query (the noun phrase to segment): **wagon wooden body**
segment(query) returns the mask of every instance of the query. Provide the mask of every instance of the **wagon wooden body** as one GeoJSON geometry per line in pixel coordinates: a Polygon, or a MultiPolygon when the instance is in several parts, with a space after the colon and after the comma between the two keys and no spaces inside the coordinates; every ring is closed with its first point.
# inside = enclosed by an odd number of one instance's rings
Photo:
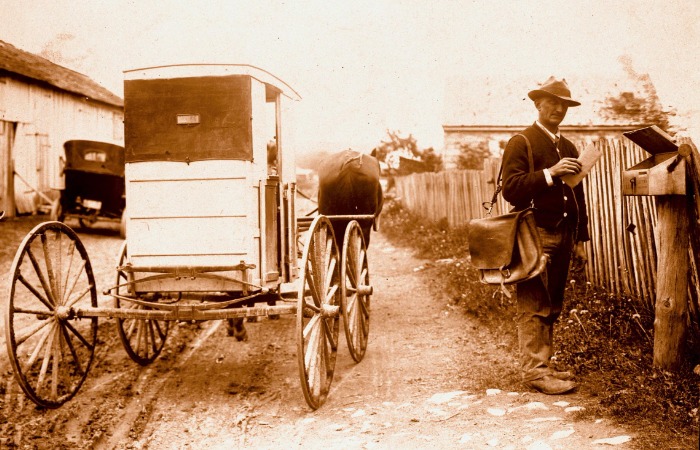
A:
{"type": "Polygon", "coordinates": [[[97,305],[97,292],[89,258],[78,236],[65,224],[55,221],[40,224],[24,239],[13,262],[6,313],[7,347],[16,377],[26,394],[39,405],[56,408],[74,396],[84,381],[94,357],[98,317],[116,317],[121,340],[130,358],[144,366],[156,360],[165,344],[171,321],[226,320],[231,335],[236,335],[244,318],[295,314],[297,354],[302,391],[309,406],[315,409],[325,403],[333,377],[342,317],[349,351],[358,363],[366,353],[371,295],[366,247],[357,221],[368,216],[316,216],[297,225],[294,145],[289,132],[292,109],[299,96],[291,87],[266,71],[247,65],[179,65],[134,70],[125,72],[125,242],[118,257],[114,284],[103,291],[115,300],[110,305],[97,305]],[[351,220],[339,250],[331,224],[331,220],[351,220]]]}

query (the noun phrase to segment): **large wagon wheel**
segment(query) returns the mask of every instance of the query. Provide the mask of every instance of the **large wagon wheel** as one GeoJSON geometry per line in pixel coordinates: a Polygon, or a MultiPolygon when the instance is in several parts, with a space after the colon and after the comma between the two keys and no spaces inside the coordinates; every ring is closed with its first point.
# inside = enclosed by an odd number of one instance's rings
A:
{"type": "Polygon", "coordinates": [[[297,314],[297,354],[302,388],[306,401],[311,408],[316,409],[325,402],[331,385],[337,356],[339,331],[340,283],[338,251],[330,222],[325,216],[318,216],[312,223],[308,231],[302,258],[297,314]]]}
{"type": "Polygon", "coordinates": [[[23,240],[15,256],[11,269],[8,301],[5,313],[6,339],[8,354],[16,378],[26,395],[38,405],[49,408],[57,408],[73,397],[84,382],[93,360],[97,336],[97,317],[79,318],[75,313],[76,308],[97,307],[97,296],[94,277],[86,249],[72,229],[60,222],[46,222],[36,226],[23,240]]]}
{"type": "Polygon", "coordinates": [[[344,237],[341,261],[341,309],[343,317],[346,339],[351,356],[356,362],[360,362],[364,357],[368,342],[372,288],[370,284],[367,253],[363,235],[358,222],[353,220],[347,226],[344,237]]]}
{"type": "MultiPolygon", "coordinates": [[[[132,360],[143,366],[149,365],[158,357],[164,347],[169,329],[169,322],[152,319],[117,318],[117,327],[120,339],[126,352],[132,360]]],[[[127,253],[126,242],[124,242],[120,253],[117,271],[117,281],[116,294],[121,296],[134,290],[129,288],[125,284],[133,278],[132,274],[121,269],[127,261],[127,253]]],[[[135,303],[120,300],[116,297],[116,307],[123,307],[129,311],[144,311],[152,308],[135,303]]]]}

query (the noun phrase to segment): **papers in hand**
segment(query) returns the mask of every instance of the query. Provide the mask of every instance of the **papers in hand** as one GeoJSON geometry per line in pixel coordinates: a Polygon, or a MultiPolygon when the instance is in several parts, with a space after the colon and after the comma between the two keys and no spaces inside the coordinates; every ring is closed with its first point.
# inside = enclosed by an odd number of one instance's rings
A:
{"type": "Polygon", "coordinates": [[[580,183],[581,180],[586,177],[586,176],[592,168],[602,156],[602,152],[592,143],[585,147],[577,159],[581,162],[582,167],[580,172],[576,174],[566,175],[560,178],[569,186],[573,188],[573,187],[580,183]]]}

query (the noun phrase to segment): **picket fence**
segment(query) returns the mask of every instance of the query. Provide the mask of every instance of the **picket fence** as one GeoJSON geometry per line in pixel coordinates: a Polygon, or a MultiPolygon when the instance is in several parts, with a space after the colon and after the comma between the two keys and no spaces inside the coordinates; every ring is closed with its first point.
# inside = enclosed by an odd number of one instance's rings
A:
{"type": "MultiPolygon", "coordinates": [[[[604,140],[596,143],[603,155],[584,181],[591,240],[586,244],[589,261],[585,269],[588,281],[616,295],[625,295],[638,299],[653,311],[655,305],[657,220],[654,196],[623,196],[621,192],[622,172],[650,156],[630,141],[604,140]]],[[[487,160],[483,171],[465,170],[415,174],[396,179],[396,197],[407,209],[429,221],[446,220],[450,227],[466,226],[470,220],[487,216],[482,203],[491,199],[501,160],[487,160]]],[[[698,324],[698,263],[689,244],[691,272],[689,282],[690,313],[693,322],[698,324]]],[[[507,212],[510,206],[500,196],[493,211],[494,215],[507,212]]],[[[700,161],[700,157],[694,147],[693,160],[700,161]]],[[[691,224],[691,232],[696,232],[697,224],[691,224]]]]}

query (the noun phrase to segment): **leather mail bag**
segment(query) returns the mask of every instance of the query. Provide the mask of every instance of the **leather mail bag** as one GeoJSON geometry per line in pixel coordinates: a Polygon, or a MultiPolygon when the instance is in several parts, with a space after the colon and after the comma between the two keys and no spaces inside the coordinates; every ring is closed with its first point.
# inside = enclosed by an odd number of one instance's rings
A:
{"type": "Polygon", "coordinates": [[[518,283],[538,276],[546,268],[547,258],[543,251],[532,208],[497,216],[480,219],[474,219],[469,222],[469,232],[468,239],[472,265],[479,270],[482,283],[489,284],[506,285],[518,283]]]}

